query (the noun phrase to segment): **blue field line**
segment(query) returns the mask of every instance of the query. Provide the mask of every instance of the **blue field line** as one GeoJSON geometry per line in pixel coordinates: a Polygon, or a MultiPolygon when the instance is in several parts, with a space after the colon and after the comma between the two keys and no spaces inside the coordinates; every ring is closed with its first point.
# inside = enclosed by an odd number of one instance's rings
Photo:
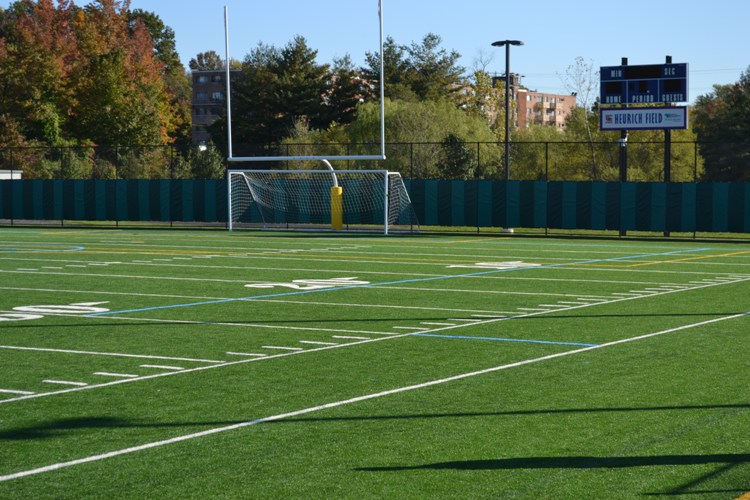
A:
{"type": "Polygon", "coordinates": [[[419,333],[414,333],[409,336],[442,338],[447,339],[461,339],[472,340],[493,341],[508,342],[527,343],[553,345],[575,346],[584,347],[594,347],[600,345],[598,344],[573,342],[549,341],[525,339],[503,338],[488,337],[468,336],[459,336],[419,333]]]}
{"type": "Polygon", "coordinates": [[[690,253],[710,250],[710,248],[698,248],[659,253],[597,259],[567,263],[560,263],[529,267],[522,267],[498,269],[493,269],[455,275],[444,275],[386,282],[355,285],[343,287],[336,287],[294,291],[272,294],[236,298],[218,299],[206,301],[139,308],[135,309],[112,311],[91,314],[86,316],[94,317],[121,314],[125,314],[208,305],[213,305],[232,302],[262,300],[274,298],[287,297],[307,294],[349,290],[383,286],[388,286],[459,278],[465,278],[516,271],[545,269],[568,266],[592,264],[607,262],[665,256],[686,253],[690,253]]]}
{"type": "Polygon", "coordinates": [[[67,252],[78,252],[86,250],[84,246],[72,246],[60,243],[60,244],[51,243],[49,244],[30,244],[29,248],[22,245],[9,246],[0,245],[0,252],[5,253],[17,253],[21,252],[28,253],[44,253],[67,252]],[[49,247],[55,247],[53,246],[69,247],[67,248],[62,248],[58,249],[54,248],[46,248],[49,247]]]}

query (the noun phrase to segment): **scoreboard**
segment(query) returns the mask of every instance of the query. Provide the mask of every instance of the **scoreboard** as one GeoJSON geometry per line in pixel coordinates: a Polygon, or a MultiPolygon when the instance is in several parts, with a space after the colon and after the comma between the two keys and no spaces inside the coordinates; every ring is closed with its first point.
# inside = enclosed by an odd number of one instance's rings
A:
{"type": "Polygon", "coordinates": [[[688,101],[688,63],[671,64],[609,66],[600,68],[600,96],[602,105],[637,104],[676,103],[688,101]]]}

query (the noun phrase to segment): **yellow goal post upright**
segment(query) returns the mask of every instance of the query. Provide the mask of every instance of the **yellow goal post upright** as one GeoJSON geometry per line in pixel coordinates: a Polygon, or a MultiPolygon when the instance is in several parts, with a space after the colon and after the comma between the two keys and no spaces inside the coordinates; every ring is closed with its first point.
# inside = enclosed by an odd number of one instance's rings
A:
{"type": "MultiPolygon", "coordinates": [[[[331,165],[330,161],[382,161],[386,159],[385,146],[385,105],[384,82],[384,41],[383,0],[378,0],[379,54],[379,80],[380,149],[379,154],[369,155],[299,155],[277,156],[233,156],[231,100],[230,54],[229,49],[229,17],[227,5],[224,9],[225,35],[225,45],[226,55],[225,64],[227,129],[228,163],[233,164],[259,162],[308,161],[322,161],[331,172],[333,185],[330,189],[330,211],[331,217],[330,224],[333,229],[343,229],[343,187],[338,184],[336,173],[331,165]]],[[[231,200],[229,200],[229,230],[233,229],[231,200]]],[[[228,192],[232,192],[231,176],[227,175],[228,192]]],[[[389,177],[385,175],[387,185],[389,177]]],[[[386,218],[389,211],[386,207],[386,218]]],[[[389,196],[385,196],[386,204],[389,196]]],[[[230,172],[235,167],[230,167],[230,172]]]]}

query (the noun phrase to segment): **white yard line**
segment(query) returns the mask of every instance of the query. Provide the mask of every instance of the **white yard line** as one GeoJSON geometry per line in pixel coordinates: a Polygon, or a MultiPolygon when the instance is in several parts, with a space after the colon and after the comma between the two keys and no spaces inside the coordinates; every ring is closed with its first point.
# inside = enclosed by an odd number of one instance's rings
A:
{"type": "Polygon", "coordinates": [[[171,370],[178,371],[183,370],[186,368],[182,367],[166,365],[159,365],[144,364],[139,367],[146,368],[160,369],[167,370],[171,370]]]}
{"type": "Polygon", "coordinates": [[[41,382],[45,383],[61,385],[65,385],[79,387],[89,387],[88,383],[73,381],[67,381],[50,379],[46,379],[41,382]]]}
{"type": "Polygon", "coordinates": [[[185,361],[201,363],[221,364],[225,361],[180,357],[173,357],[149,355],[141,355],[120,353],[88,351],[64,349],[41,348],[18,346],[10,346],[0,345],[0,349],[24,351],[32,351],[58,353],[117,357],[144,359],[164,360],[175,361],[185,361]]]}
{"type": "Polygon", "coordinates": [[[140,377],[139,375],[135,374],[111,373],[113,372],[95,372],[94,375],[101,376],[118,378],[125,379],[135,379],[140,377]]]}
{"type": "Polygon", "coordinates": [[[0,476],[0,482],[7,481],[49,472],[161,447],[270,422],[292,418],[312,413],[354,404],[370,400],[413,391],[457,381],[542,362],[647,339],[654,337],[724,321],[749,316],[750,312],[743,313],[690,324],[593,346],[586,347],[506,364],[485,369],[420,383],[324,404],[229,425],[215,428],[131,447],[94,455],[0,476]]]}
{"type": "Polygon", "coordinates": [[[5,389],[0,389],[0,393],[6,394],[19,395],[31,395],[35,392],[17,390],[5,389]]]}
{"type": "MultiPolygon", "coordinates": [[[[252,362],[262,361],[295,355],[303,355],[333,349],[345,348],[368,343],[383,341],[411,336],[416,331],[412,329],[409,333],[397,334],[385,334],[381,332],[358,332],[362,333],[373,333],[382,337],[333,346],[329,346],[272,355],[262,358],[243,359],[236,361],[193,368],[177,372],[165,372],[157,374],[144,376],[134,379],[128,379],[99,384],[73,388],[0,400],[0,405],[30,399],[63,394],[83,390],[87,390],[114,385],[188,373],[252,362]]],[[[655,297],[659,295],[667,295],[724,285],[728,283],[703,283],[687,289],[668,290],[656,295],[639,295],[613,298],[610,302],[585,303],[574,305],[565,309],[557,309],[553,311],[544,311],[515,316],[497,316],[489,317],[485,316],[479,321],[451,326],[441,327],[430,330],[421,330],[420,333],[434,333],[479,325],[485,325],[497,322],[537,316],[555,312],[575,310],[603,305],[655,297]]],[[[112,319],[139,321],[151,321],[167,323],[206,324],[206,322],[188,321],[176,321],[152,320],[140,318],[131,318],[120,316],[106,317],[112,319]]],[[[238,326],[247,326],[246,324],[226,323],[211,323],[216,324],[238,326]]],[[[750,281],[750,276],[743,279],[731,282],[736,283],[750,281]]]]}

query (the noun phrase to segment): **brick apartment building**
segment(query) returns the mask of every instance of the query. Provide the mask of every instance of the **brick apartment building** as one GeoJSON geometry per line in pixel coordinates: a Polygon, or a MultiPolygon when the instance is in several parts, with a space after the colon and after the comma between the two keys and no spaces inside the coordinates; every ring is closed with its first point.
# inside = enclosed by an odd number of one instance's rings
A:
{"type": "Polygon", "coordinates": [[[572,95],[549,94],[532,91],[525,89],[519,89],[517,95],[517,119],[519,128],[526,128],[532,125],[543,125],[552,126],[558,128],[564,128],[566,120],[576,105],[576,97],[572,95]]]}
{"type": "MultiPolygon", "coordinates": [[[[511,98],[516,104],[515,115],[511,115],[511,121],[516,128],[527,128],[533,125],[541,125],[552,126],[556,128],[564,128],[566,120],[576,105],[576,97],[572,95],[548,94],[530,90],[522,86],[520,82],[520,74],[510,73],[510,86],[511,98]]],[[[505,82],[505,75],[493,77],[493,84],[497,81],[505,82]]]]}
{"type": "Polygon", "coordinates": [[[226,99],[226,72],[223,68],[218,70],[192,71],[192,141],[194,145],[206,145],[211,139],[208,130],[208,126],[225,113],[226,99]]]}

